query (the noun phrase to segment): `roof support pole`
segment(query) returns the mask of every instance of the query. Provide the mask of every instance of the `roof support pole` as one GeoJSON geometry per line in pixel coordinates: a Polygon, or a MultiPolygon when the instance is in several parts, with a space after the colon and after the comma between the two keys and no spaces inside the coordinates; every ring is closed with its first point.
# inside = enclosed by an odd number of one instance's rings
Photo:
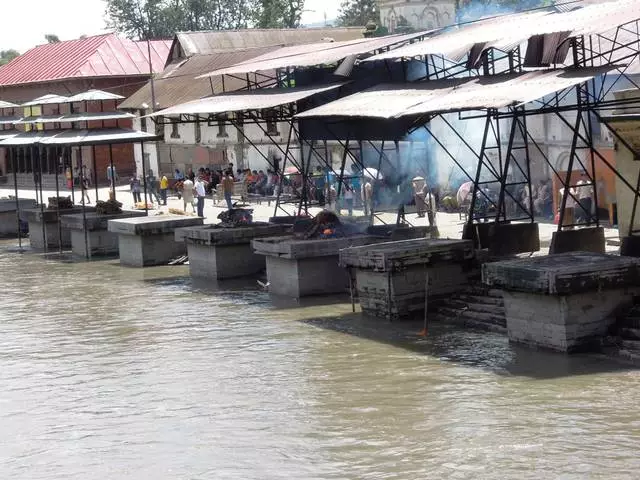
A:
{"type": "Polygon", "coordinates": [[[468,224],[473,224],[473,218],[475,211],[475,206],[478,196],[479,184],[482,171],[482,167],[484,162],[483,159],[485,152],[491,120],[491,116],[490,112],[487,112],[483,136],[478,163],[473,186],[472,199],[469,212],[468,224]]]}
{"type": "Polygon", "coordinates": [[[114,201],[116,198],[116,187],[115,189],[117,176],[114,168],[113,159],[113,151],[112,144],[109,144],[109,163],[111,168],[110,191],[111,193],[110,197],[112,197],[114,201]]]}
{"type": "MultiPolygon", "coordinates": [[[[59,181],[59,168],[60,160],[56,155],[54,161],[56,162],[55,167],[55,174],[56,194],[56,198],[60,198],[59,181]]],[[[58,237],[59,253],[62,253],[62,228],[60,220],[58,223],[58,237]]],[[[59,202],[56,202],[56,208],[57,212],[56,213],[57,217],[60,218],[59,202]]]]}
{"type": "Polygon", "coordinates": [[[575,199],[570,191],[571,176],[573,168],[574,160],[576,153],[576,148],[578,140],[578,131],[580,127],[581,117],[581,110],[578,110],[575,125],[573,129],[573,136],[568,166],[564,182],[563,183],[563,192],[561,202],[560,213],[557,231],[561,233],[565,215],[565,211],[568,197],[571,196],[575,199]]]}
{"type": "Polygon", "coordinates": [[[276,202],[274,212],[274,216],[277,216],[278,209],[281,208],[280,203],[282,192],[283,181],[287,163],[289,156],[289,151],[292,137],[294,130],[293,124],[294,120],[292,118],[289,122],[289,129],[286,147],[283,161],[282,170],[279,175],[278,186],[278,194],[276,197],[276,202]]]}
{"type": "MultiPolygon", "coordinates": [[[[44,220],[44,202],[42,197],[41,180],[41,168],[40,169],[40,205],[42,225],[42,234],[43,236],[44,250],[46,254],[48,251],[48,241],[46,231],[46,224],[44,220]]],[[[30,148],[31,159],[31,163],[34,177],[34,181],[36,189],[36,199],[38,196],[38,182],[36,182],[35,157],[35,146],[30,148]]],[[[60,218],[58,215],[57,221],[60,222],[60,218]]],[[[39,167],[41,167],[41,162],[39,160],[39,167]]]]}
{"type": "Polygon", "coordinates": [[[80,176],[80,180],[81,202],[82,206],[83,226],[85,245],[85,258],[90,259],[90,254],[88,244],[88,237],[86,217],[85,191],[83,181],[83,163],[82,146],[79,146],[78,155],[78,159],[80,176]]]}
{"type": "Polygon", "coordinates": [[[9,147],[8,151],[13,172],[14,188],[16,208],[16,216],[18,239],[19,249],[22,250],[21,222],[20,219],[19,197],[17,177],[17,167],[18,167],[15,154],[14,147],[9,147]]]}
{"type": "Polygon", "coordinates": [[[100,197],[99,196],[98,180],[97,171],[96,153],[96,149],[95,145],[92,145],[92,158],[93,180],[95,189],[96,199],[96,205],[100,197]]]}
{"type": "Polygon", "coordinates": [[[144,141],[140,142],[141,147],[142,159],[142,170],[143,182],[144,192],[145,212],[146,216],[148,216],[148,204],[147,185],[146,164],[144,150],[144,141]]]}

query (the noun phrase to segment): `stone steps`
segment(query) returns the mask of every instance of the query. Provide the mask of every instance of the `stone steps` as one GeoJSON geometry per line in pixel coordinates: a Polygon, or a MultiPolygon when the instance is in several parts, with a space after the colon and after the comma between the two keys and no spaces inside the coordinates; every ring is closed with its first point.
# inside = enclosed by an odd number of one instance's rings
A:
{"type": "Polygon", "coordinates": [[[460,310],[493,314],[498,317],[504,317],[504,305],[480,302],[472,302],[459,298],[455,297],[446,302],[445,307],[454,308],[460,310]]]}
{"type": "Polygon", "coordinates": [[[447,306],[439,308],[438,313],[448,318],[454,319],[458,318],[487,324],[500,326],[506,328],[506,321],[504,317],[497,314],[467,309],[458,309],[447,306]]]}
{"type": "Polygon", "coordinates": [[[479,283],[474,282],[462,291],[444,300],[439,308],[436,308],[438,317],[444,321],[452,322],[467,327],[503,333],[506,332],[506,321],[503,298],[500,290],[486,288],[479,283]]]}
{"type": "Polygon", "coordinates": [[[459,301],[466,302],[470,304],[477,304],[490,305],[503,306],[504,304],[502,296],[498,297],[464,294],[455,295],[455,299],[459,301]]]}

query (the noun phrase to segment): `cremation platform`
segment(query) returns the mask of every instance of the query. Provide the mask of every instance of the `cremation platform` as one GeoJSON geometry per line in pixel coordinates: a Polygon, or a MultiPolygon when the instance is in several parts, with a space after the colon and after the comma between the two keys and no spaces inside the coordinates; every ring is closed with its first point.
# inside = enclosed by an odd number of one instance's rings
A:
{"type": "Polygon", "coordinates": [[[21,211],[28,209],[32,209],[36,207],[36,201],[32,199],[19,199],[17,203],[15,199],[4,199],[0,199],[0,237],[17,237],[19,233],[17,210],[21,211]]]}
{"type": "Polygon", "coordinates": [[[315,239],[303,240],[290,236],[282,237],[257,239],[252,241],[252,245],[256,254],[266,257],[267,278],[270,285],[269,290],[273,294],[297,298],[314,295],[341,293],[347,291],[349,284],[348,272],[338,264],[339,251],[344,248],[365,245],[382,241],[382,238],[365,235],[357,235],[343,238],[315,239]]]}
{"type": "MultiPolygon", "coordinates": [[[[20,217],[29,223],[29,237],[31,247],[37,250],[44,250],[46,245],[47,249],[56,250],[60,248],[67,249],[72,248],[71,237],[71,231],[61,226],[60,218],[67,215],[82,214],[84,208],[80,206],[75,206],[72,208],[60,209],[58,217],[58,211],[54,209],[46,209],[43,211],[37,208],[23,210],[20,217]],[[60,247],[60,237],[62,242],[60,247]]],[[[85,213],[95,212],[95,207],[85,206],[85,213]]]]}
{"type": "Polygon", "coordinates": [[[141,267],[157,265],[167,265],[171,260],[188,253],[185,242],[175,242],[175,232],[177,228],[202,225],[204,220],[200,217],[191,217],[175,215],[155,215],[150,216],[113,220],[108,221],[108,231],[118,235],[120,263],[128,266],[141,267]]]}
{"type": "Polygon", "coordinates": [[[394,320],[411,316],[425,309],[425,294],[430,298],[444,297],[459,290],[468,284],[469,265],[474,255],[473,241],[469,240],[416,239],[381,243],[372,245],[348,248],[340,251],[340,265],[355,272],[355,280],[358,296],[362,310],[365,314],[394,320]]]}
{"type": "Polygon", "coordinates": [[[118,235],[108,230],[108,221],[113,220],[145,216],[145,211],[125,211],[117,214],[101,215],[95,212],[86,213],[86,215],[80,214],[66,215],[61,218],[61,222],[63,229],[70,231],[71,237],[72,254],[87,258],[91,258],[95,256],[106,256],[117,255],[119,251],[118,244],[118,235]]]}
{"type": "Polygon", "coordinates": [[[182,242],[186,241],[189,259],[189,267],[191,276],[197,278],[207,278],[219,280],[253,275],[265,269],[266,265],[265,256],[254,253],[251,244],[252,239],[282,235],[291,230],[291,225],[280,224],[276,225],[266,224],[257,224],[240,227],[224,228],[211,225],[181,228],[176,230],[175,235],[176,241],[182,242]]]}
{"type": "Polygon", "coordinates": [[[585,350],[600,342],[613,322],[615,313],[631,304],[633,295],[639,291],[640,279],[640,259],[587,252],[574,252],[533,258],[487,263],[482,266],[482,277],[485,284],[503,291],[508,333],[510,341],[566,352],[585,350]]]}

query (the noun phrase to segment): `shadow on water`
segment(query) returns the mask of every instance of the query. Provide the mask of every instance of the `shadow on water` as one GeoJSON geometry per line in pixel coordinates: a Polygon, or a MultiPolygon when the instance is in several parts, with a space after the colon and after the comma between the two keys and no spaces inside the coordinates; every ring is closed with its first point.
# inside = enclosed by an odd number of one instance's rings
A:
{"type": "Polygon", "coordinates": [[[574,376],[627,371],[637,369],[632,366],[606,358],[598,354],[581,354],[569,355],[548,351],[528,348],[510,343],[506,335],[464,328],[456,325],[439,322],[430,322],[427,337],[419,335],[423,325],[422,321],[406,321],[389,323],[383,319],[369,317],[355,312],[331,318],[302,320],[302,322],[315,327],[342,333],[408,350],[423,355],[431,356],[445,362],[452,362],[466,366],[488,370],[500,375],[529,377],[535,379],[550,379],[574,376]]]}

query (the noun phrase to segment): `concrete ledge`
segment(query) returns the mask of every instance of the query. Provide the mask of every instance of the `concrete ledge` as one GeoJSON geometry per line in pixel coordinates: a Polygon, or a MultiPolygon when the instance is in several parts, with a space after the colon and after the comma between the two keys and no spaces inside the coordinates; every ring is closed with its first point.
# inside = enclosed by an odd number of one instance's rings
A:
{"type": "Polygon", "coordinates": [[[341,249],[356,246],[367,245],[373,243],[381,242],[384,239],[365,235],[359,235],[343,238],[303,240],[291,236],[262,238],[253,240],[252,245],[256,254],[294,259],[317,257],[335,256],[337,261],[338,254],[341,249]]]}
{"type": "MultiPolygon", "coordinates": [[[[54,209],[52,210],[45,209],[42,211],[38,208],[33,209],[26,209],[20,213],[23,219],[30,223],[54,223],[58,221],[58,211],[54,209]]],[[[61,209],[59,212],[61,217],[63,216],[77,214],[83,212],[83,207],[79,206],[74,206],[73,208],[65,209],[61,209]]],[[[95,206],[85,206],[84,209],[85,213],[95,212],[95,206]]]]}
{"type": "Polygon", "coordinates": [[[587,252],[576,252],[550,256],[486,263],[482,265],[482,281],[489,286],[511,291],[556,295],[563,295],[640,285],[640,259],[587,252]]]}
{"type": "Polygon", "coordinates": [[[120,220],[110,220],[108,223],[108,230],[119,235],[129,235],[136,236],[159,235],[167,233],[174,234],[176,228],[202,225],[204,220],[200,217],[191,217],[175,215],[155,215],[153,216],[148,216],[124,219],[120,220]]]}
{"type": "Polygon", "coordinates": [[[572,252],[584,252],[605,253],[606,247],[604,231],[604,227],[593,227],[591,228],[583,228],[572,230],[559,231],[554,232],[552,238],[549,250],[549,254],[556,254],[572,252]]]}
{"type": "Polygon", "coordinates": [[[260,224],[243,227],[231,228],[221,228],[210,225],[180,228],[175,230],[176,241],[182,241],[186,240],[188,243],[213,246],[218,245],[250,244],[254,238],[271,237],[287,233],[291,231],[291,226],[283,224],[276,225],[260,224]]]}
{"type": "MultiPolygon", "coordinates": [[[[16,199],[6,199],[2,198],[4,199],[0,199],[0,213],[11,212],[15,215],[16,209],[16,199]]],[[[18,199],[18,208],[20,211],[30,209],[35,209],[36,205],[36,201],[32,199],[18,199]]]]}
{"type": "Polygon", "coordinates": [[[0,237],[17,237],[19,233],[18,222],[18,218],[22,215],[17,215],[17,210],[18,208],[21,213],[23,210],[35,208],[36,204],[35,200],[25,199],[19,199],[17,207],[15,199],[0,199],[0,237]]]}
{"type": "Polygon", "coordinates": [[[145,212],[137,211],[123,211],[122,213],[109,215],[100,215],[95,212],[90,212],[85,215],[81,214],[77,214],[65,215],[61,217],[61,223],[64,228],[75,230],[80,230],[84,231],[85,227],[87,231],[102,230],[108,231],[108,221],[113,220],[124,219],[128,218],[141,217],[145,216],[145,212]]]}

